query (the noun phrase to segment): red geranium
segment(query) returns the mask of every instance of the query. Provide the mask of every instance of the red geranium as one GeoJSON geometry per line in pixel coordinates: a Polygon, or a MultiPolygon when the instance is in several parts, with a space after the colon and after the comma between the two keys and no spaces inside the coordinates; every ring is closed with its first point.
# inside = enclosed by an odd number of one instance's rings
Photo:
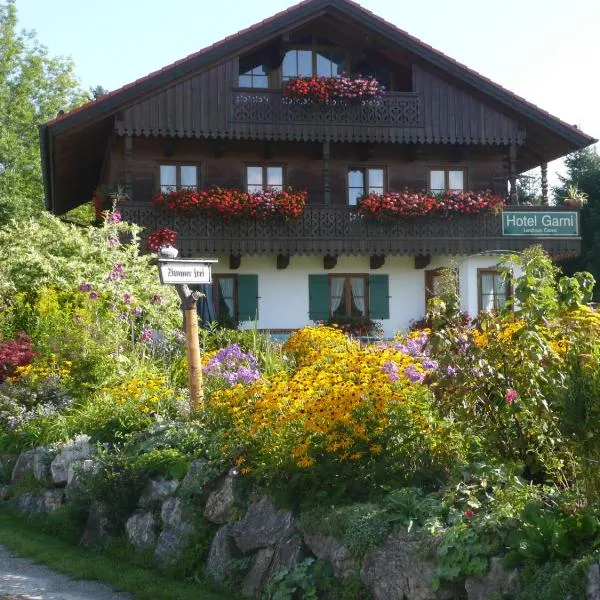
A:
{"type": "Polygon", "coordinates": [[[283,91],[286,98],[296,101],[324,104],[337,101],[356,102],[380,97],[385,93],[385,89],[375,78],[359,76],[352,78],[346,76],[340,77],[297,77],[286,82],[283,91]]]}
{"type": "Polygon", "coordinates": [[[147,239],[147,245],[150,250],[158,250],[166,245],[175,246],[177,237],[177,233],[167,228],[160,228],[149,235],[147,239]]]}

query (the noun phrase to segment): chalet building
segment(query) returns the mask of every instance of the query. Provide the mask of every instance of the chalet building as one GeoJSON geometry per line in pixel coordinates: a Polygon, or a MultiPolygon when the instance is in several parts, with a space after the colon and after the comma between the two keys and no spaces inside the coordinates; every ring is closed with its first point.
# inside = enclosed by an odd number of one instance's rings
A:
{"type": "Polygon", "coordinates": [[[547,162],[594,143],[594,139],[415,38],[349,0],[308,0],[40,127],[47,207],[57,215],[89,200],[97,189],[124,190],[129,199],[120,206],[124,217],[145,227],[147,234],[164,226],[177,232],[179,249],[184,257],[216,258],[209,311],[244,321],[257,318],[261,329],[289,330],[332,316],[380,319],[388,336],[424,315],[427,295],[435,293],[438,268],[458,264],[462,306],[470,314],[502,304],[509,292],[495,270],[498,253],[540,244],[556,257],[576,256],[580,250],[578,210],[548,206],[547,162]],[[167,197],[175,190],[209,190],[215,187],[268,196],[289,189],[306,191],[306,207],[290,218],[244,216],[227,220],[207,212],[155,206],[153,200],[160,191],[167,197]],[[422,214],[361,212],[362,197],[389,198],[407,188],[419,192],[419,203],[435,193],[488,190],[507,199],[505,207],[494,210],[424,209],[422,214]],[[543,205],[539,207],[518,206],[516,175],[541,166],[543,205]]]}

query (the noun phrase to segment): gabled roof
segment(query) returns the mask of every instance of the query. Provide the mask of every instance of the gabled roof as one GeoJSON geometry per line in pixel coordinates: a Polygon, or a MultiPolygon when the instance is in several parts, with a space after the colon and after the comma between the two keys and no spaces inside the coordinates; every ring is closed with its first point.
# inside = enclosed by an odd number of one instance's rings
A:
{"type": "MultiPolygon", "coordinates": [[[[455,80],[461,82],[494,101],[499,106],[555,136],[566,153],[588,146],[597,140],[585,134],[576,127],[568,124],[433,48],[359,5],[352,0],[305,0],[296,5],[216,43],[118,89],[109,94],[60,116],[40,127],[42,155],[47,204],[50,209],[57,209],[54,200],[52,138],[91,126],[96,136],[91,142],[99,142],[106,131],[112,130],[107,120],[120,111],[192,74],[268,41],[288,30],[325,14],[332,14],[354,21],[363,28],[377,31],[378,39],[401,49],[427,64],[442,71],[455,80]]],[[[73,193],[81,194],[81,190],[73,189],[73,193]]],[[[100,159],[96,153],[94,165],[100,159]]],[[[90,170],[91,163],[84,166],[90,170]]]]}

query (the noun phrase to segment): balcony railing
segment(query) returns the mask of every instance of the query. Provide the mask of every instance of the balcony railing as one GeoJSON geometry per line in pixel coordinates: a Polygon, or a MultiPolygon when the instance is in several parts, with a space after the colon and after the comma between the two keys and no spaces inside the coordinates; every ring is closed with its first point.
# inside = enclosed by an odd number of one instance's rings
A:
{"type": "MultiPolygon", "coordinates": [[[[580,252],[581,238],[503,237],[501,214],[460,215],[449,218],[439,216],[396,219],[384,222],[363,219],[350,207],[308,206],[303,215],[296,220],[244,221],[225,222],[217,218],[209,218],[197,215],[180,215],[157,211],[149,203],[129,202],[122,205],[125,219],[143,226],[148,233],[160,227],[168,227],[178,233],[178,246],[183,256],[196,256],[261,254],[278,255],[397,255],[463,255],[481,252],[521,250],[533,244],[540,244],[553,255],[562,257],[575,256],[580,252]]],[[[529,210],[524,207],[514,207],[518,210],[529,210]]]]}
{"type": "Polygon", "coordinates": [[[231,95],[230,122],[235,123],[263,124],[277,123],[317,125],[346,125],[372,127],[377,126],[385,126],[401,128],[423,127],[423,119],[420,93],[410,93],[388,92],[381,98],[365,100],[360,103],[347,103],[341,102],[323,105],[292,101],[284,97],[281,90],[234,90],[231,95]]]}

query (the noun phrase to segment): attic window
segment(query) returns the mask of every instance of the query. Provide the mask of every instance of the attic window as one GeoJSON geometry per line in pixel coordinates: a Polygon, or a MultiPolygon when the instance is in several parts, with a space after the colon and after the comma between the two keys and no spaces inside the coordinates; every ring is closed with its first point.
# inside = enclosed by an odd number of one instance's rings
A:
{"type": "Polygon", "coordinates": [[[285,55],[282,66],[282,77],[284,81],[298,77],[322,76],[325,77],[339,77],[343,74],[345,66],[345,56],[343,52],[338,51],[327,48],[315,48],[313,49],[301,49],[289,50],[285,55]]]}
{"type": "Polygon", "coordinates": [[[269,87],[269,74],[266,66],[259,57],[253,56],[241,59],[240,58],[239,69],[239,87],[254,88],[264,89],[269,87]]]}

